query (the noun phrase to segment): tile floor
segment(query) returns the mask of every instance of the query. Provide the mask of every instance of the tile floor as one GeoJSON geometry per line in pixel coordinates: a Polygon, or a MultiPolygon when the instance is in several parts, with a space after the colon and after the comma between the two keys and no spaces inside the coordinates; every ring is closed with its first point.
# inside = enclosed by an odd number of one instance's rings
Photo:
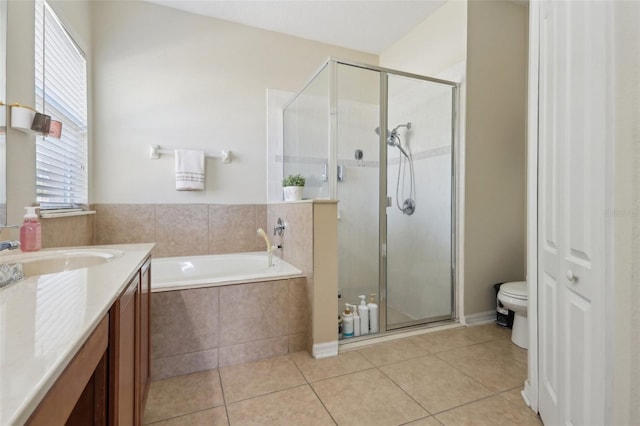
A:
{"type": "Polygon", "coordinates": [[[509,330],[493,325],[486,325],[423,334],[341,353],[338,357],[316,360],[303,352],[166,379],[152,383],[145,413],[145,423],[158,426],[197,425],[418,425],[541,425],[540,419],[527,408],[520,395],[526,375],[526,351],[511,344],[509,330]]]}

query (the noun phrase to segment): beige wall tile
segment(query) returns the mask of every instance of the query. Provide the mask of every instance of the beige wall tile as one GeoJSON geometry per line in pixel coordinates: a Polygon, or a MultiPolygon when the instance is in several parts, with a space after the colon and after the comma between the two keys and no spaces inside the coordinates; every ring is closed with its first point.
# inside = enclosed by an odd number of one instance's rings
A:
{"type": "Polygon", "coordinates": [[[209,253],[208,245],[209,219],[208,205],[202,204],[161,204],[156,206],[156,246],[153,254],[158,257],[186,256],[191,255],[205,255],[209,253]]]}
{"type": "Polygon", "coordinates": [[[94,223],[95,215],[83,215],[60,218],[53,218],[41,219],[42,248],[61,247],[86,246],[92,244],[94,239],[94,223]]]}
{"type": "Polygon", "coordinates": [[[159,380],[168,378],[216,368],[218,367],[218,348],[197,352],[184,354],[161,358],[155,358],[151,360],[152,364],[151,372],[153,380],[159,380]]]}
{"type": "MultiPolygon", "coordinates": [[[[272,241],[272,244],[277,245],[275,241],[274,242],[275,237],[273,237],[273,230],[275,223],[271,224],[267,221],[267,204],[259,204],[255,206],[255,228],[263,228],[272,241]]],[[[255,251],[260,251],[265,249],[264,242],[262,238],[256,235],[256,242],[255,251]]]]}
{"type": "Polygon", "coordinates": [[[218,320],[219,288],[202,288],[197,289],[152,293],[151,343],[152,358],[161,358],[211,349],[218,347],[218,320]]]}
{"type": "Polygon", "coordinates": [[[255,341],[231,346],[219,347],[219,365],[220,367],[260,360],[280,355],[284,355],[288,353],[288,336],[283,336],[270,339],[255,341]]]}
{"type": "MultiPolygon", "coordinates": [[[[256,251],[257,244],[256,205],[209,205],[209,250],[210,254],[232,253],[256,251]]],[[[260,247],[264,248],[264,244],[260,247]]]]}
{"type": "Polygon", "coordinates": [[[113,244],[155,242],[155,204],[97,204],[93,207],[96,211],[95,219],[94,244],[113,244]]]}
{"type": "Polygon", "coordinates": [[[225,286],[220,288],[220,346],[227,346],[280,336],[286,336],[288,332],[288,280],[225,286]]]}
{"type": "Polygon", "coordinates": [[[307,332],[310,319],[312,307],[309,303],[307,293],[306,278],[298,278],[294,279],[288,280],[288,309],[289,313],[288,324],[288,334],[298,334],[307,332]]]}
{"type": "Polygon", "coordinates": [[[305,333],[295,334],[290,334],[288,337],[288,353],[290,354],[301,351],[307,351],[309,344],[309,335],[306,331],[305,333]]]}
{"type": "Polygon", "coordinates": [[[309,202],[302,203],[290,203],[270,204],[267,208],[267,221],[271,230],[270,236],[273,234],[272,228],[276,223],[278,218],[282,218],[287,226],[282,237],[274,237],[273,245],[282,244],[282,255],[283,259],[299,268],[305,273],[311,272],[313,268],[313,203],[309,202]]]}

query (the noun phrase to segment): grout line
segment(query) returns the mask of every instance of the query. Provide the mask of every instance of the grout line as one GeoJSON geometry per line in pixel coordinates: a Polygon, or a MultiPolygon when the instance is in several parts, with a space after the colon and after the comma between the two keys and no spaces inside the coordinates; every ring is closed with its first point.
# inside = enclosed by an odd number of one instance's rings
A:
{"type": "Polygon", "coordinates": [[[331,412],[326,406],[311,384],[307,384],[308,388],[309,387],[316,397],[328,414],[335,425],[338,425],[338,423],[331,412]]]}
{"type": "MultiPolygon", "coordinates": [[[[187,416],[197,413],[205,411],[211,410],[222,407],[225,405],[218,405],[219,406],[214,406],[201,409],[197,409],[197,410],[186,413],[175,415],[165,418],[149,423],[145,423],[143,419],[143,424],[144,426],[157,424],[163,422],[170,420],[176,419],[187,416]]],[[[225,406],[225,410],[226,410],[226,406],[225,406]]]]}
{"type": "Polygon", "coordinates": [[[248,401],[281,392],[293,389],[300,387],[306,386],[309,384],[307,383],[301,383],[303,384],[298,384],[289,386],[284,388],[271,391],[268,392],[263,394],[253,396],[239,400],[231,402],[229,402],[229,405],[234,405],[243,402],[248,401]]]}
{"type": "Polygon", "coordinates": [[[219,368],[217,368],[217,371],[221,390],[223,399],[223,404],[225,409],[225,413],[227,418],[227,425],[230,426],[230,419],[227,404],[224,388],[221,373],[219,368]]]}
{"type": "MultiPolygon", "coordinates": [[[[432,416],[433,414],[407,391],[398,383],[394,380],[392,378],[379,368],[378,367],[378,371],[395,385],[405,394],[419,406],[425,410],[428,415],[427,417],[432,416]]],[[[416,419],[412,421],[419,420],[417,419],[416,419]]]]}

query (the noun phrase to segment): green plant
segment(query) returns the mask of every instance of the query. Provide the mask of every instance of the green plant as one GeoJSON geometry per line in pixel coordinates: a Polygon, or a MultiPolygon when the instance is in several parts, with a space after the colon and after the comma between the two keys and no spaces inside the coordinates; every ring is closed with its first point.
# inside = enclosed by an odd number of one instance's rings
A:
{"type": "Polygon", "coordinates": [[[282,184],[283,187],[294,186],[304,186],[305,184],[305,178],[300,174],[293,175],[289,175],[283,179],[282,184]]]}

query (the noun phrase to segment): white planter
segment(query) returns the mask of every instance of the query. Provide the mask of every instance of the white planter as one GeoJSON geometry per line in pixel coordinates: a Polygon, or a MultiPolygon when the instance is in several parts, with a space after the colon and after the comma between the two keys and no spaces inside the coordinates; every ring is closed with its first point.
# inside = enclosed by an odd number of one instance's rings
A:
{"type": "Polygon", "coordinates": [[[302,186],[289,186],[287,187],[283,187],[284,199],[284,201],[297,201],[302,200],[302,196],[304,187],[302,186]]]}

